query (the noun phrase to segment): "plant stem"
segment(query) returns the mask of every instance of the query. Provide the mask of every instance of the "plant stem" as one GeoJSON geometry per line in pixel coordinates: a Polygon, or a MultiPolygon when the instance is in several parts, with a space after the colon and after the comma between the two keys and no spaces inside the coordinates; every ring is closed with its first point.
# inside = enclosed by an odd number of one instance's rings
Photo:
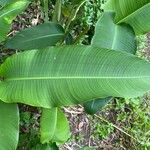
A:
{"type": "Polygon", "coordinates": [[[76,16],[78,12],[82,6],[86,1],[87,0],[83,0],[85,1],[81,2],[77,8],[74,8],[74,5],[72,9],[74,9],[72,11],[74,12],[70,14],[69,20],[66,26],[65,32],[66,30],[66,33],[69,29],[69,27],[72,21],[75,20],[76,16]]]}
{"type": "Polygon", "coordinates": [[[96,115],[94,115],[94,116],[107,123],[108,124],[109,124],[121,132],[133,139],[139,143],[139,141],[135,138],[126,132],[122,129],[111,123],[107,120],[100,116],[96,115]]]}
{"type": "Polygon", "coordinates": [[[49,12],[48,3],[49,5],[49,0],[43,0],[44,2],[44,15],[45,13],[44,21],[47,22],[49,21],[48,10],[49,12]]]}
{"type": "Polygon", "coordinates": [[[53,16],[52,21],[58,23],[60,21],[61,11],[61,0],[57,0],[55,6],[55,8],[53,16]]]}

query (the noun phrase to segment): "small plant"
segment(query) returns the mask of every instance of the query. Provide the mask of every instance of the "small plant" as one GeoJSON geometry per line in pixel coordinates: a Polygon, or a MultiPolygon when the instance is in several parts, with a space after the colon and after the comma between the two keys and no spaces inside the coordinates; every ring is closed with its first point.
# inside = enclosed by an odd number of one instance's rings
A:
{"type": "MultiPolygon", "coordinates": [[[[5,60],[0,67],[0,75],[1,79],[0,86],[0,96],[1,100],[0,105],[0,149],[16,150],[19,136],[19,112],[17,103],[21,103],[32,106],[39,107],[42,113],[40,119],[40,131],[39,135],[40,139],[32,149],[57,149],[59,145],[64,143],[70,136],[68,120],[60,108],[63,106],[82,104],[88,112],[92,114],[105,105],[115,97],[131,98],[140,96],[150,90],[150,64],[146,61],[141,59],[134,55],[137,50],[136,35],[142,35],[150,31],[150,0],[143,0],[137,3],[136,0],[109,0],[104,7],[104,12],[97,22],[95,29],[95,33],[92,39],[91,45],[79,45],[78,43],[84,32],[74,39],[71,34],[72,34],[71,26],[81,7],[85,4],[85,0],[72,1],[72,13],[66,13],[71,11],[65,9],[60,0],[56,0],[53,14],[50,18],[49,9],[49,0],[42,1],[42,7],[44,14],[43,23],[33,27],[22,30],[9,39],[6,34],[10,31],[12,21],[19,14],[31,3],[27,0],[11,1],[6,0],[0,3],[0,41],[5,49],[8,48],[20,51],[5,60]]],[[[24,114],[24,121],[28,124],[29,116],[24,114]]],[[[104,137],[112,131],[101,132],[101,136],[104,137]]],[[[125,116],[119,116],[119,119],[125,116]]],[[[103,128],[99,126],[98,129],[103,128]]]]}

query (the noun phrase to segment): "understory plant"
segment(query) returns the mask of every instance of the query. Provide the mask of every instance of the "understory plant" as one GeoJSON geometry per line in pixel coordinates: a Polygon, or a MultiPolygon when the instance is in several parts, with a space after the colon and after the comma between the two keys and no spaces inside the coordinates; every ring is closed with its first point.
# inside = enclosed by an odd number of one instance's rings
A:
{"type": "MultiPolygon", "coordinates": [[[[71,4],[68,1],[68,5],[62,5],[61,0],[56,0],[53,15],[49,14],[50,1],[46,0],[41,1],[44,16],[43,23],[23,30],[10,37],[7,36],[11,28],[12,21],[32,2],[27,0],[4,0],[0,2],[0,41],[4,49],[12,49],[17,52],[12,56],[8,57],[0,66],[0,75],[1,79],[0,84],[0,150],[16,150],[19,136],[19,116],[18,103],[38,107],[41,111],[39,141],[32,149],[48,150],[57,149],[59,145],[67,141],[70,136],[69,125],[66,117],[61,109],[62,106],[66,106],[79,104],[83,105],[88,113],[93,114],[115,97],[130,98],[138,97],[150,90],[150,64],[144,60],[135,56],[137,49],[136,36],[145,34],[150,31],[150,0],[142,0],[137,2],[136,0],[108,0],[104,7],[104,11],[98,21],[95,28],[95,32],[90,45],[79,44],[80,37],[73,39],[71,27],[77,15],[86,2],[85,0],[73,0],[71,4]]],[[[83,29],[81,36],[85,34],[83,29]]]]}

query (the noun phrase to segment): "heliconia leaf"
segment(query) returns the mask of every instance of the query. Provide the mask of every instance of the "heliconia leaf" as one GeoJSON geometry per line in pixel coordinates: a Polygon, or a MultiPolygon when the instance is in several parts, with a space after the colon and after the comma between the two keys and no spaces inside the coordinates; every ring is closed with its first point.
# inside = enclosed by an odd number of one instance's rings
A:
{"type": "Polygon", "coordinates": [[[110,49],[114,50],[125,51],[130,53],[135,54],[137,45],[136,44],[135,34],[132,28],[128,25],[124,24],[120,25],[116,25],[114,22],[114,16],[115,14],[111,12],[105,12],[101,18],[98,21],[96,25],[95,33],[93,38],[91,44],[98,47],[110,49]]]}
{"type": "Polygon", "coordinates": [[[19,1],[12,3],[8,5],[7,5],[1,9],[0,10],[0,42],[4,41],[6,38],[7,34],[9,31],[10,30],[12,21],[13,21],[18,14],[19,14],[28,6],[29,2],[28,0],[19,0],[19,1]]]}
{"type": "Polygon", "coordinates": [[[87,113],[92,115],[99,111],[100,110],[106,105],[108,105],[106,104],[114,98],[111,97],[106,97],[108,98],[103,98],[90,101],[87,102],[83,104],[85,105],[83,105],[86,112],[87,113]]]}
{"type": "Polygon", "coordinates": [[[132,26],[134,30],[137,35],[144,34],[148,32],[150,32],[150,0],[139,0],[141,1],[133,0],[110,0],[110,2],[108,2],[108,7],[106,4],[105,9],[106,10],[114,10],[116,14],[115,21],[118,24],[122,23],[126,23],[132,26]]]}
{"type": "Polygon", "coordinates": [[[74,40],[71,34],[69,32],[66,36],[65,40],[65,44],[68,45],[73,45],[73,40],[74,40]]]}
{"type": "Polygon", "coordinates": [[[0,102],[0,149],[3,150],[16,150],[18,142],[19,134],[19,111],[17,105],[18,104],[9,104],[3,103],[1,100],[0,102]]]}
{"type": "Polygon", "coordinates": [[[113,1],[114,0],[107,0],[102,7],[103,10],[105,11],[114,12],[113,1]]]}
{"type": "Polygon", "coordinates": [[[62,27],[58,24],[52,22],[50,23],[45,23],[40,25],[25,29],[18,33],[9,40],[8,41],[6,44],[6,47],[14,49],[26,50],[33,49],[37,49],[44,48],[49,46],[53,46],[54,45],[64,37],[64,31],[62,27]]]}
{"type": "Polygon", "coordinates": [[[70,136],[70,132],[69,125],[68,121],[64,114],[59,108],[55,107],[54,108],[48,109],[43,109],[40,124],[41,141],[42,145],[43,144],[51,142],[52,143],[54,142],[63,144],[64,143],[67,141],[70,136]]]}
{"type": "Polygon", "coordinates": [[[1,65],[0,70],[0,75],[4,80],[0,82],[0,99],[6,102],[18,102],[23,103],[34,106],[50,108],[53,107],[81,103],[94,99],[106,97],[110,96],[130,98],[140,96],[146,92],[150,90],[150,63],[147,62],[133,55],[124,52],[114,51],[102,48],[99,48],[91,46],[85,46],[75,45],[73,46],[61,46],[48,48],[41,51],[37,50],[33,50],[16,54],[10,57],[1,65]]]}
{"type": "Polygon", "coordinates": [[[51,144],[38,144],[34,147],[30,149],[32,150],[59,150],[59,149],[56,145],[55,143],[51,144]]]}
{"type": "Polygon", "coordinates": [[[17,1],[18,0],[0,0],[0,6],[5,6],[6,4],[10,4],[17,1]]]}

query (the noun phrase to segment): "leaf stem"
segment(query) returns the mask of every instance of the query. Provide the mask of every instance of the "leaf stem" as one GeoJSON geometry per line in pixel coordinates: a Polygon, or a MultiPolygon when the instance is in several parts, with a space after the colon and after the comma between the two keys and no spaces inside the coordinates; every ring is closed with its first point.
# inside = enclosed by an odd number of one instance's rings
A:
{"type": "Polygon", "coordinates": [[[95,114],[94,116],[107,123],[108,124],[109,124],[121,132],[133,139],[139,143],[139,141],[134,137],[129,134],[122,129],[112,123],[111,123],[107,120],[102,117],[95,114]]]}
{"type": "Polygon", "coordinates": [[[58,23],[60,22],[61,12],[61,0],[57,0],[55,6],[54,12],[52,20],[53,22],[58,23]]]}
{"type": "Polygon", "coordinates": [[[44,13],[45,15],[44,20],[45,22],[49,22],[49,15],[48,14],[49,10],[48,3],[49,5],[49,0],[43,0],[44,2],[44,13]]]}
{"type": "Polygon", "coordinates": [[[78,5],[80,6],[78,6],[74,8],[75,7],[71,8],[74,10],[72,12],[74,13],[71,13],[67,24],[66,27],[65,31],[67,32],[69,29],[71,22],[75,20],[76,17],[78,12],[79,12],[80,9],[86,1],[87,0],[85,0],[78,5]]]}

